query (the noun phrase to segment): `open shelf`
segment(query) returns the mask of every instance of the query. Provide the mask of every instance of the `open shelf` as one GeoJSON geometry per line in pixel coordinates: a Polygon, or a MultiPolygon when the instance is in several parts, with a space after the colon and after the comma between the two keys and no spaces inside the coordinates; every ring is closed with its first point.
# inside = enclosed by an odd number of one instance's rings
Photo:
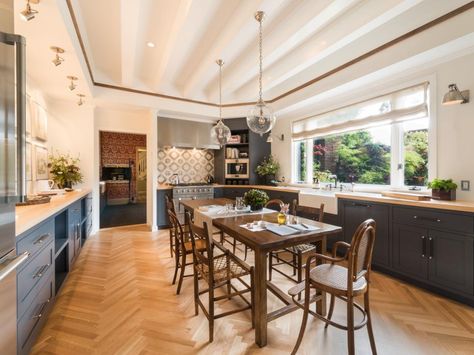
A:
{"type": "Polygon", "coordinates": [[[55,238],[55,259],[59,254],[68,244],[68,239],[66,238],[55,238]]]}
{"type": "Polygon", "coordinates": [[[69,259],[68,252],[69,248],[63,247],[57,254],[55,258],[55,293],[57,294],[69,271],[69,259]]]}

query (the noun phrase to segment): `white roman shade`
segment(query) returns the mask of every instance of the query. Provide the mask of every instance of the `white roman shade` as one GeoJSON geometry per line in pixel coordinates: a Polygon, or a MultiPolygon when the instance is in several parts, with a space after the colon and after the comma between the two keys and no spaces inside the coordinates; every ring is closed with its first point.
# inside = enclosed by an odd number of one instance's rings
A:
{"type": "Polygon", "coordinates": [[[292,127],[292,136],[293,140],[299,140],[332,135],[355,130],[404,121],[417,118],[426,117],[428,114],[428,91],[429,83],[425,82],[417,85],[371,99],[344,107],[318,115],[309,117],[293,122],[292,127]]]}

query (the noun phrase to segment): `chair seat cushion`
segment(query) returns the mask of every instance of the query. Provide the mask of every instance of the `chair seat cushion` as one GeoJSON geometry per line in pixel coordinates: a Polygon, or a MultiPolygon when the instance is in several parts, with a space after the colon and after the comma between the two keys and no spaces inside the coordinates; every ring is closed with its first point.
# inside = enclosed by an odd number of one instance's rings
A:
{"type": "MultiPolygon", "coordinates": [[[[195,242],[197,250],[206,250],[206,242],[203,240],[199,240],[199,239],[195,242]]],[[[192,242],[190,241],[184,243],[184,246],[187,253],[192,253],[192,242]]]]}
{"type": "Polygon", "coordinates": [[[314,245],[309,243],[304,243],[306,244],[301,244],[291,247],[291,250],[294,252],[299,252],[299,251],[304,253],[305,252],[309,252],[315,250],[315,246],[314,245]]]}
{"type": "MultiPolygon", "coordinates": [[[[239,277],[244,276],[249,274],[249,271],[243,268],[229,257],[225,254],[217,256],[213,258],[214,275],[214,282],[217,283],[239,277]],[[227,259],[229,262],[229,271],[228,273],[227,266],[227,259]]],[[[206,264],[199,264],[198,267],[200,272],[205,279],[209,282],[209,270],[206,264]]]]}
{"type": "MultiPolygon", "coordinates": [[[[335,289],[339,291],[347,291],[347,285],[348,269],[342,266],[329,264],[323,264],[317,266],[311,270],[310,275],[311,282],[317,287],[318,284],[323,285],[329,288],[335,289]]],[[[360,277],[357,281],[353,283],[353,293],[362,293],[366,289],[367,283],[365,277],[360,277]]]]}

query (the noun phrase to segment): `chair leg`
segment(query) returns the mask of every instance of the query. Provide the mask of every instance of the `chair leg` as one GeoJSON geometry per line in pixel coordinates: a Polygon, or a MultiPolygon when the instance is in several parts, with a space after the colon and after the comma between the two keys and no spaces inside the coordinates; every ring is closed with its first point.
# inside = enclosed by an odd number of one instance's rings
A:
{"type": "Polygon", "coordinates": [[[175,269],[172,284],[173,286],[176,282],[176,280],[179,267],[179,254],[176,250],[175,253],[175,269]]]}
{"type": "MultiPolygon", "coordinates": [[[[335,296],[332,294],[331,293],[330,305],[328,314],[327,319],[330,320],[331,320],[333,314],[335,302],[335,296]]],[[[325,325],[325,329],[327,329],[329,325],[329,323],[326,323],[325,325]]]]}
{"type": "MultiPolygon", "coordinates": [[[[302,280],[302,275],[303,263],[302,259],[303,259],[301,251],[298,251],[297,260],[296,267],[297,265],[297,277],[298,285],[302,280]]],[[[298,300],[301,300],[301,292],[298,296],[298,300]]]]}
{"type": "Polygon", "coordinates": [[[184,251],[182,252],[181,267],[180,273],[177,290],[176,294],[178,294],[179,296],[184,276],[186,265],[186,252],[184,251]]]}
{"type": "Polygon", "coordinates": [[[369,299],[369,294],[368,289],[364,296],[364,308],[367,315],[367,328],[371,347],[372,353],[374,355],[378,354],[377,353],[374,337],[373,330],[371,322],[371,317],[369,299]]]}
{"type": "Polygon", "coordinates": [[[209,310],[208,308],[209,317],[208,322],[209,320],[209,342],[211,343],[213,342],[214,324],[214,285],[211,283],[209,286],[209,310]]]}
{"type": "Polygon", "coordinates": [[[255,303],[254,282],[254,276],[253,271],[250,275],[250,286],[251,304],[251,309],[252,325],[252,329],[256,328],[255,327],[255,303]]]}
{"type": "Polygon", "coordinates": [[[294,355],[296,354],[301,344],[305,330],[309,312],[310,302],[310,286],[308,282],[306,282],[305,289],[304,310],[301,326],[297,341],[293,350],[291,354],[294,355]]]}
{"type": "Polygon", "coordinates": [[[273,260],[274,255],[273,252],[271,252],[267,255],[269,255],[269,264],[268,269],[269,281],[273,280],[272,279],[273,260]]]}
{"type": "Polygon", "coordinates": [[[199,276],[198,273],[195,268],[193,277],[194,283],[194,297],[195,313],[196,317],[199,313],[199,307],[198,303],[199,293],[199,279],[198,281],[199,276]]]}
{"type": "Polygon", "coordinates": [[[354,307],[353,303],[354,301],[352,296],[350,296],[347,300],[347,328],[348,353],[349,355],[353,355],[355,354],[354,333],[354,307]]]}
{"type": "Polygon", "coordinates": [[[293,271],[293,276],[296,276],[297,272],[297,266],[296,268],[297,258],[295,254],[292,254],[293,271]]]}
{"type": "Polygon", "coordinates": [[[235,256],[236,252],[236,244],[237,242],[235,238],[233,240],[233,245],[232,243],[233,247],[233,253],[235,256]]]}
{"type": "Polygon", "coordinates": [[[171,233],[171,231],[169,236],[170,248],[170,257],[174,256],[173,255],[173,237],[171,233]]]}
{"type": "Polygon", "coordinates": [[[244,259],[246,262],[248,253],[248,248],[249,247],[245,246],[244,259]]]}

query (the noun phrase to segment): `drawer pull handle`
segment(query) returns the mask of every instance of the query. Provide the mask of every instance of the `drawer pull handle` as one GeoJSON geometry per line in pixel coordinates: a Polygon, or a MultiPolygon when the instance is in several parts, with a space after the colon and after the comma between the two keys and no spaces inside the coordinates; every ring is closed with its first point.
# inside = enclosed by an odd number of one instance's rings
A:
{"type": "Polygon", "coordinates": [[[47,233],[42,235],[32,243],[35,245],[40,244],[41,244],[46,240],[50,238],[51,237],[51,233],[47,233]]]}
{"type": "Polygon", "coordinates": [[[42,304],[39,311],[36,315],[31,318],[33,319],[40,319],[43,315],[43,313],[46,307],[50,301],[50,299],[47,300],[47,301],[42,304]]]}
{"type": "Polygon", "coordinates": [[[33,277],[33,279],[37,278],[41,278],[47,270],[49,268],[50,264],[45,264],[47,265],[43,265],[37,272],[33,277]]]}
{"type": "Polygon", "coordinates": [[[441,219],[437,218],[432,218],[420,216],[414,215],[413,218],[417,220],[422,220],[427,221],[440,223],[441,221],[441,219]]]}
{"type": "Polygon", "coordinates": [[[425,258],[426,254],[426,238],[425,236],[421,236],[422,242],[422,253],[421,257],[424,258],[425,258]]]}
{"type": "Polygon", "coordinates": [[[434,245],[433,238],[431,237],[429,237],[430,247],[430,253],[428,259],[431,260],[433,259],[434,249],[434,245]]]}
{"type": "Polygon", "coordinates": [[[359,207],[364,207],[369,208],[372,206],[368,204],[356,203],[352,203],[352,206],[359,207]]]}

